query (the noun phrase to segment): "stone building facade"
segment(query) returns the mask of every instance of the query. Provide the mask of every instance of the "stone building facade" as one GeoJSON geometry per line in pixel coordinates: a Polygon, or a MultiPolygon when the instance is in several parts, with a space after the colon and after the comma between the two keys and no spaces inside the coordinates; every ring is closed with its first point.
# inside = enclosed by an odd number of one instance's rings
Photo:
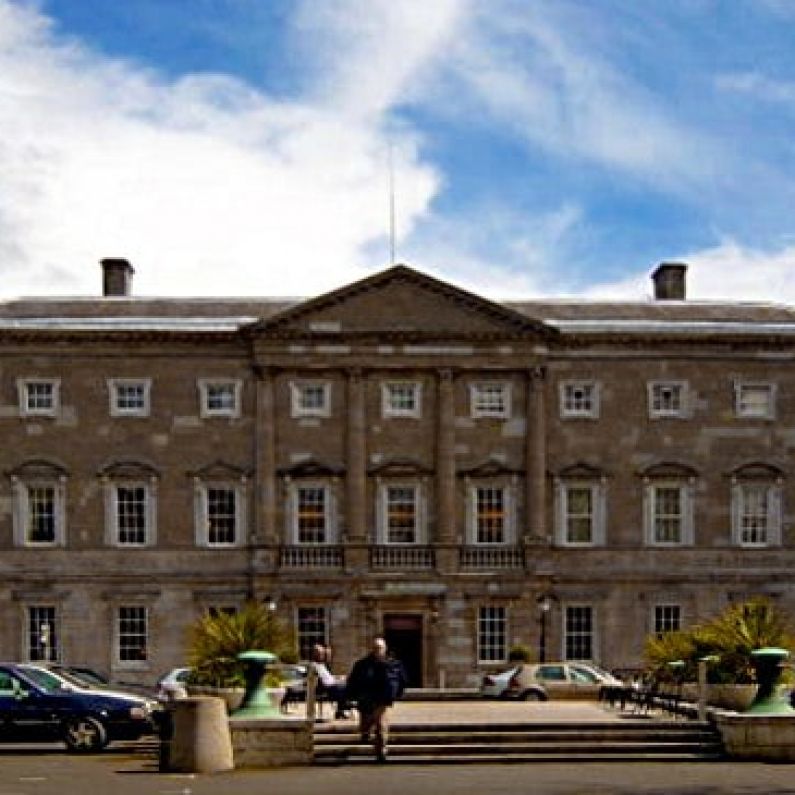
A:
{"type": "Polygon", "coordinates": [[[685,265],[663,263],[653,274],[655,298],[636,302],[492,302],[401,265],[309,301],[135,298],[131,295],[132,267],[124,260],[103,260],[104,290],[100,298],[15,300],[0,305],[0,658],[53,658],[90,665],[122,679],[151,683],[162,671],[184,662],[185,627],[205,610],[238,608],[247,598],[262,600],[295,626],[304,651],[316,639],[334,645],[336,668],[343,670],[376,633],[384,633],[406,663],[415,686],[472,686],[483,672],[501,667],[511,646],[521,642],[546,659],[587,658],[612,668],[639,665],[644,636],[711,616],[734,600],[765,593],[787,610],[795,610],[793,517],[795,434],[795,311],[775,304],[697,303],[685,299],[685,265]]]}

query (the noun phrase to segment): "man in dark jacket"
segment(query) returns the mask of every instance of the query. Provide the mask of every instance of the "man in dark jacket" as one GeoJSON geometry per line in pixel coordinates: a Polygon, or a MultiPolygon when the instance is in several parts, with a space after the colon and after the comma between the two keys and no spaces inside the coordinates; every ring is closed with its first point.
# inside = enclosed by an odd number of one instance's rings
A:
{"type": "Polygon", "coordinates": [[[387,752],[388,732],[387,710],[403,693],[407,683],[406,672],[401,662],[387,657],[387,646],[383,638],[378,637],[374,639],[370,653],[355,663],[347,679],[347,699],[357,703],[360,719],[360,730],[363,741],[368,741],[372,732],[376,756],[379,761],[385,761],[387,752]]]}

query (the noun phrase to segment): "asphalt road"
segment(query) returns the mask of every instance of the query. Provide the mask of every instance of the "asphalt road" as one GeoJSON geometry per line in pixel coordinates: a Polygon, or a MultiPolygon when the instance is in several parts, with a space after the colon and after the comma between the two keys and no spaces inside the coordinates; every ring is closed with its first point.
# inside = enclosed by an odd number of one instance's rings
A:
{"type": "Polygon", "coordinates": [[[548,763],[493,765],[483,764],[418,766],[397,764],[279,769],[264,771],[238,771],[210,776],[158,774],[153,754],[133,745],[87,757],[69,755],[57,746],[20,748],[0,747],[0,795],[255,795],[359,795],[642,795],[707,795],[753,793],[768,795],[795,795],[795,766],[752,763],[548,763]]]}

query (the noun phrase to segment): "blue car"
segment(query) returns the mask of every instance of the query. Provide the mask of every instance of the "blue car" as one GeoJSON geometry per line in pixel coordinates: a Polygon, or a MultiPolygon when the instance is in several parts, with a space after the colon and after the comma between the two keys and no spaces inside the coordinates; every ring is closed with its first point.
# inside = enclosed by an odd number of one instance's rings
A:
{"type": "Polygon", "coordinates": [[[52,677],[36,675],[35,670],[11,663],[0,663],[0,742],[24,742],[63,741],[70,752],[97,752],[114,740],[134,740],[155,731],[151,712],[139,699],[105,695],[100,690],[79,692],[66,690],[53,684],[52,677]]]}

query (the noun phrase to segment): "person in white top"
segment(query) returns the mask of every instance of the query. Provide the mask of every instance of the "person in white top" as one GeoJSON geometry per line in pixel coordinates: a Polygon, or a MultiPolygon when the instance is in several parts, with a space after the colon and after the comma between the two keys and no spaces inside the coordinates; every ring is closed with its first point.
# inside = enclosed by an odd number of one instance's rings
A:
{"type": "Polygon", "coordinates": [[[347,717],[346,711],[347,707],[345,677],[335,677],[328,668],[326,649],[320,644],[316,644],[313,649],[312,663],[318,678],[318,692],[328,697],[336,703],[335,719],[339,719],[347,717]]]}

